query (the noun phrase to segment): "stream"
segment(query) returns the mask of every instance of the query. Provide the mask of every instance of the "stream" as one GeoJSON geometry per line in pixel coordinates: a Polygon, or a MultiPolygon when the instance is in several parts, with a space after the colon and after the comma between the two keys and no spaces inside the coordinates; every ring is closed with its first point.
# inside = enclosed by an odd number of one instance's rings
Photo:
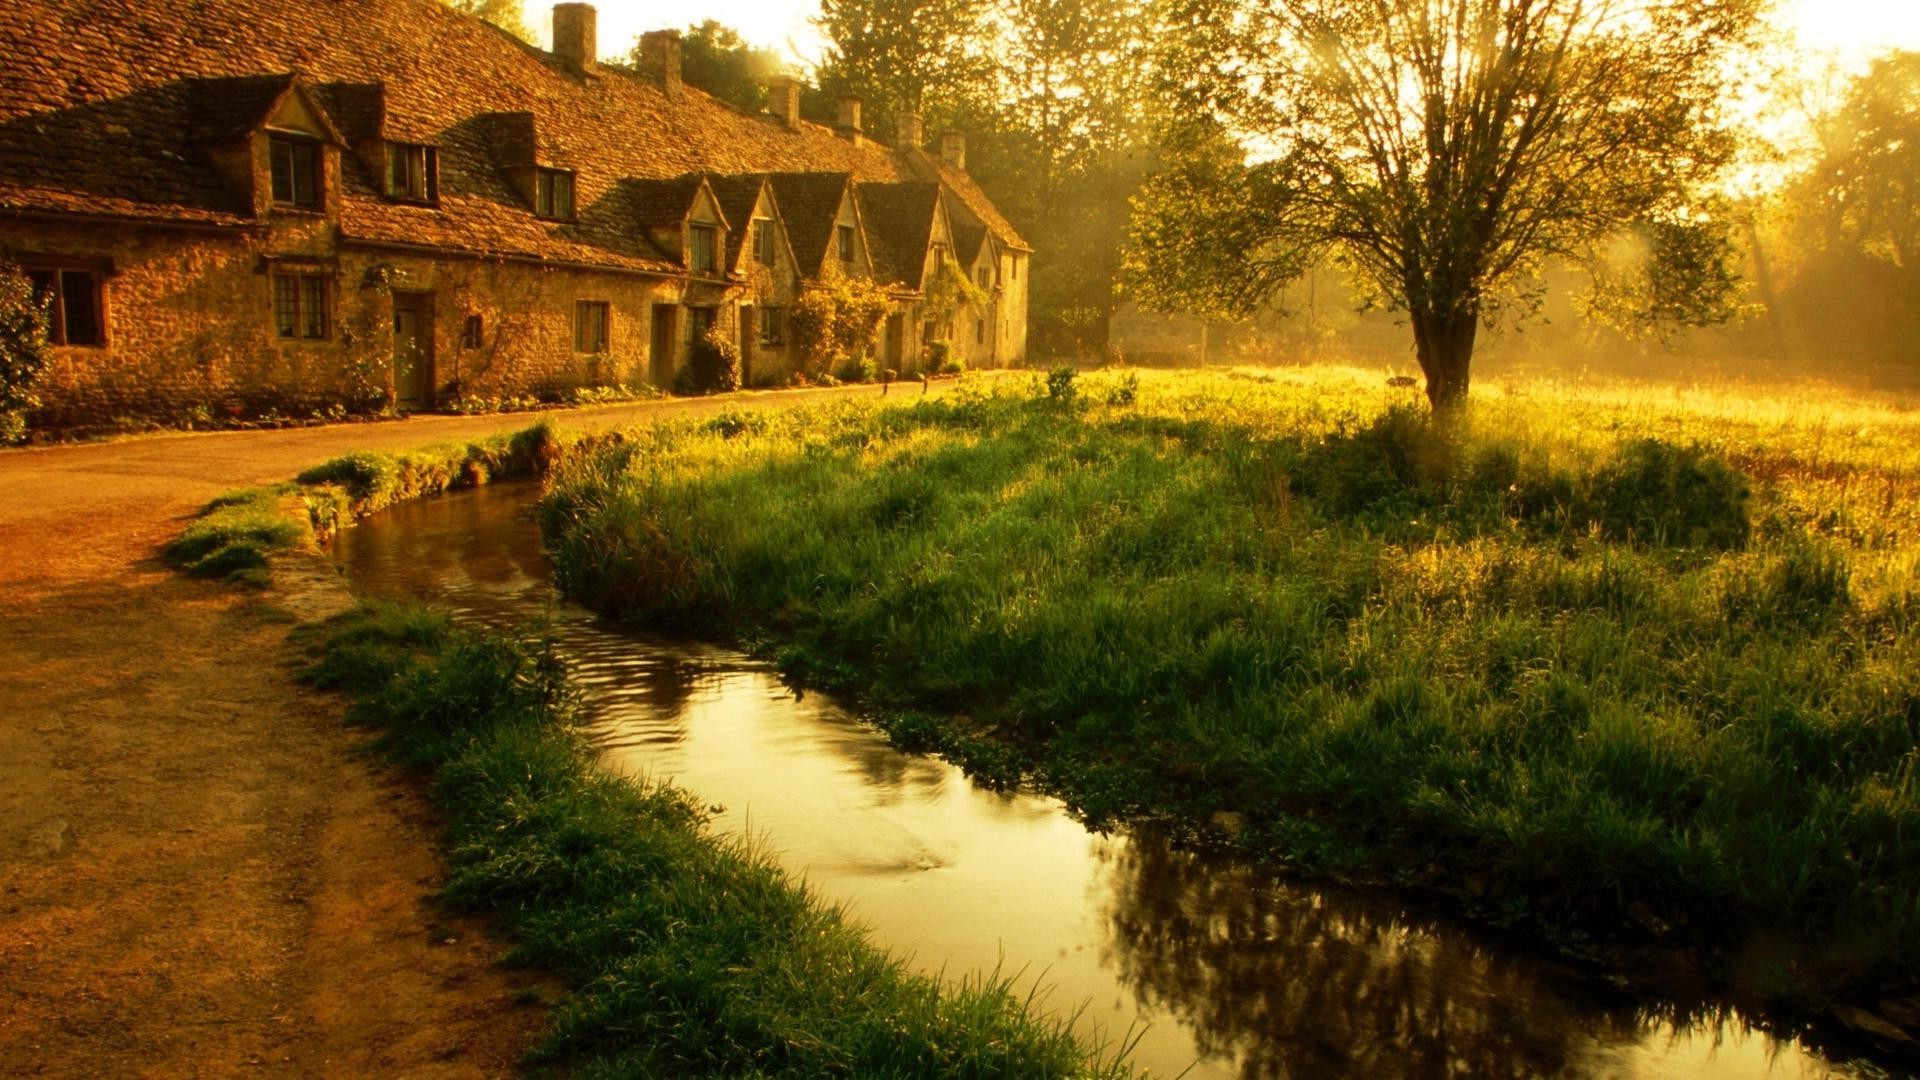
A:
{"type": "Polygon", "coordinates": [[[1775,1039],[1725,1008],[1691,1015],[1638,1002],[1498,935],[1404,906],[1389,895],[1280,881],[1230,860],[1197,855],[1138,832],[1090,833],[1050,797],[982,790],[945,761],[899,753],[843,706],[820,694],[795,694],[767,664],[725,647],[623,629],[555,598],[537,528],[527,514],[537,488],[513,483],[400,505],[338,536],[333,555],[358,595],[425,599],[475,623],[506,627],[548,615],[583,697],[588,733],[611,769],[681,785],[713,808],[713,827],[747,837],[916,969],[952,978],[997,970],[1083,1031],[1113,1044],[1136,1038],[1130,1061],[1157,1077],[1507,1076],[1770,1077],[1861,1075],[1796,1040],[1775,1039]]]}

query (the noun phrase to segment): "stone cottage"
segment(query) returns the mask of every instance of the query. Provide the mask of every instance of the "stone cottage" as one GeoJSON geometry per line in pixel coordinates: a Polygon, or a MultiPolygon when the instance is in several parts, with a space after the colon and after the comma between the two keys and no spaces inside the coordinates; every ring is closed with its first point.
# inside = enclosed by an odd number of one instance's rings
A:
{"type": "Polygon", "coordinates": [[[23,265],[50,304],[55,347],[38,422],[52,426],[346,408],[430,409],[473,398],[551,396],[591,386],[670,386],[699,336],[714,330],[737,342],[750,383],[779,381],[796,363],[787,314],[796,297],[828,273],[864,276],[885,287],[892,308],[873,347],[882,367],[915,371],[937,340],[968,365],[998,365],[1025,358],[1028,247],[966,172],[964,136],[950,132],[931,150],[915,116],[885,141],[862,129],[859,101],[845,100],[833,127],[800,118],[798,85],[776,81],[767,113],[748,114],[682,82],[677,32],[646,34],[637,72],[598,64],[594,8],[577,2],[555,6],[551,54],[431,0],[14,0],[0,9],[0,261],[23,265]],[[973,286],[957,295],[941,278],[963,275],[973,286]]]}

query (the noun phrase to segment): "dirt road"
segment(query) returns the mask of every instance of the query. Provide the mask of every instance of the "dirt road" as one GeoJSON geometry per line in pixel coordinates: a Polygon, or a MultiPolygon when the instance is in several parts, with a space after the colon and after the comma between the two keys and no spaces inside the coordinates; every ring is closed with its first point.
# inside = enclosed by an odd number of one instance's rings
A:
{"type": "MultiPolygon", "coordinates": [[[[536,418],[525,414],[260,432],[184,435],[0,453],[0,1064],[7,1076],[488,1076],[508,1073],[544,1025],[541,977],[498,967],[503,946],[432,900],[440,875],[432,817],[409,779],[357,752],[362,738],[341,726],[338,702],[303,692],[290,677],[283,609],[237,589],[186,579],[163,568],[154,553],[205,500],[229,488],[284,480],[303,468],[350,449],[399,449],[525,427],[536,418]]],[[[865,387],[594,408],[555,414],[568,427],[606,428],[668,413],[792,405],[878,390],[865,387]]]]}

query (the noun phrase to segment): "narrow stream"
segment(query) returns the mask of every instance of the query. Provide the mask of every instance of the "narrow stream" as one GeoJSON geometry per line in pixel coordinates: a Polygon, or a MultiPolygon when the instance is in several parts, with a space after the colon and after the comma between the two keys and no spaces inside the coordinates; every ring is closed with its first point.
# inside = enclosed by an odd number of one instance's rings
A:
{"type": "Polygon", "coordinates": [[[1508,1076],[1853,1076],[1800,1043],[1769,1038],[1732,1013],[1678,1020],[1638,1008],[1558,966],[1466,926],[1404,909],[1385,896],[1276,882],[1231,862],[1204,859],[1141,835],[1089,833],[1050,798],[984,792],[943,761],[900,754],[831,699],[792,693],[765,664],[726,648],[626,631],[555,600],[537,530],[525,511],[537,493],[529,484],[483,488],[401,506],[341,535],[334,554],[359,594],[427,599],[475,622],[509,626],[549,612],[586,700],[591,734],[611,768],[680,784],[714,807],[716,827],[749,835],[824,898],[842,903],[884,945],[921,970],[955,976],[996,969],[1016,977],[1021,994],[1038,984],[1048,1006],[1110,1041],[1140,1035],[1131,1060],[1161,1077],[1508,1076]]]}

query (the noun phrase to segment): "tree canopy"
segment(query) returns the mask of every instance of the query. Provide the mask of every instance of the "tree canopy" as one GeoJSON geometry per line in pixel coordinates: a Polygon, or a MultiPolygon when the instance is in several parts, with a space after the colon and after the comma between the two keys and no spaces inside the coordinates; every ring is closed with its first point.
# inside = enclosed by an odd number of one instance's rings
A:
{"type": "Polygon", "coordinates": [[[531,41],[533,36],[525,21],[522,0],[441,0],[448,6],[456,11],[477,17],[525,41],[531,41]]]}
{"type": "MultiPolygon", "coordinates": [[[[682,74],[685,81],[743,109],[755,112],[765,107],[767,99],[766,81],[783,67],[777,53],[753,46],[735,30],[710,18],[687,28],[682,37],[682,74]]],[[[631,61],[637,65],[641,60],[637,44],[631,61]]]]}
{"type": "Polygon", "coordinates": [[[1377,300],[1406,312],[1430,400],[1440,406],[1465,399],[1474,344],[1483,319],[1508,303],[1524,314],[1528,283],[1549,258],[1577,259],[1616,283],[1627,276],[1645,318],[1698,323],[1731,311],[1730,247],[1716,231],[1712,182],[1736,145],[1723,116],[1726,62],[1746,41],[1759,0],[1174,0],[1168,25],[1181,28],[1159,58],[1168,168],[1150,180],[1138,201],[1128,272],[1131,289],[1153,307],[1234,316],[1248,314],[1325,257],[1337,260],[1377,300]]]}

